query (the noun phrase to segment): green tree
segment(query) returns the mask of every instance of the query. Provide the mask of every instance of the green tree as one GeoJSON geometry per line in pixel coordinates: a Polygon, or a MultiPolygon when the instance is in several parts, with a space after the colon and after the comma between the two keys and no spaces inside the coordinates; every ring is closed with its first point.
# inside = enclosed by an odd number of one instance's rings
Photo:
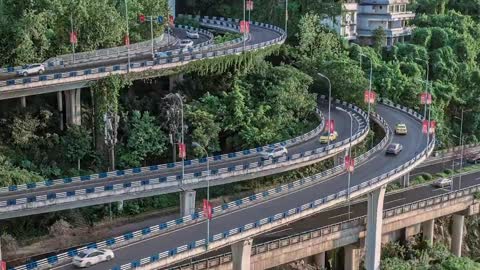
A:
{"type": "Polygon", "coordinates": [[[64,153],[67,159],[71,162],[77,162],[77,170],[80,171],[81,167],[81,160],[91,153],[92,149],[92,138],[91,133],[79,126],[73,126],[69,127],[65,135],[61,137],[61,144],[63,145],[64,153]]]}
{"type": "Polygon", "coordinates": [[[126,144],[124,149],[122,149],[120,159],[124,166],[131,166],[129,167],[145,165],[148,158],[155,156],[161,156],[165,150],[167,140],[165,135],[158,124],[156,123],[156,119],[147,112],[140,113],[139,111],[134,111],[127,121],[126,138],[126,144]]]}
{"type": "Polygon", "coordinates": [[[380,51],[383,47],[387,45],[386,43],[386,39],[387,37],[385,31],[386,30],[382,27],[380,26],[374,30],[373,35],[373,47],[378,51],[380,51]]]}

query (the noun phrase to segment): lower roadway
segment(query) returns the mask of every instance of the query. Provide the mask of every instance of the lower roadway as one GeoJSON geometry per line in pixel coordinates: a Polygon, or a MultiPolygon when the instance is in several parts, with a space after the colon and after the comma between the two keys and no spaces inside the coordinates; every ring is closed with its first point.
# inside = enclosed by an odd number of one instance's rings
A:
{"type": "MultiPolygon", "coordinates": [[[[241,208],[236,211],[214,217],[210,227],[211,235],[226,231],[245,224],[279,213],[340,191],[347,187],[347,178],[345,173],[300,190],[293,191],[285,195],[247,207],[241,208]]],[[[369,160],[357,168],[352,176],[352,185],[359,184],[391,170],[408,161],[426,148],[426,137],[422,135],[421,125],[417,120],[403,112],[378,104],[376,110],[386,120],[391,127],[400,122],[406,123],[409,129],[409,134],[405,136],[392,136],[392,141],[405,145],[403,150],[398,156],[386,156],[384,152],[378,152],[369,160]]],[[[115,266],[119,266],[155,254],[205,238],[206,222],[204,221],[186,227],[130,244],[115,250],[116,256],[114,260],[90,267],[90,269],[99,270],[109,269],[115,266]]],[[[56,267],[53,269],[75,269],[71,263],[63,266],[56,267]]]]}

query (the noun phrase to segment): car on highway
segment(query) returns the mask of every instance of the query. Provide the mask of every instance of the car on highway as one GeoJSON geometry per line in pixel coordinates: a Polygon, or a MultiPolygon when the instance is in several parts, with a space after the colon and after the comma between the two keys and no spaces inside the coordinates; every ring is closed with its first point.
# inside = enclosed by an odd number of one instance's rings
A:
{"type": "Polygon", "coordinates": [[[263,151],[260,153],[262,160],[266,160],[276,158],[283,156],[285,156],[288,154],[288,150],[283,146],[279,146],[279,147],[267,149],[268,150],[263,151]]]}
{"type": "Polygon", "coordinates": [[[108,249],[98,249],[90,248],[77,254],[73,259],[73,265],[74,265],[81,268],[88,267],[102,262],[111,260],[114,258],[114,254],[112,250],[108,249]]]}
{"type": "Polygon", "coordinates": [[[179,42],[179,46],[182,48],[192,48],[194,43],[192,40],[188,39],[184,39],[179,42]]]}
{"type": "Polygon", "coordinates": [[[437,180],[431,184],[435,187],[442,188],[451,186],[452,184],[452,179],[446,178],[442,178],[438,180],[437,180]]]}
{"type": "Polygon", "coordinates": [[[199,33],[195,31],[186,31],[186,34],[188,38],[193,39],[198,39],[199,37],[199,33]]]}
{"type": "Polygon", "coordinates": [[[393,143],[389,145],[386,150],[386,154],[390,154],[397,155],[403,150],[403,146],[401,144],[397,143],[393,143]]]}
{"type": "Polygon", "coordinates": [[[24,76],[28,76],[32,74],[42,74],[45,70],[45,66],[42,64],[36,63],[38,64],[30,64],[26,66],[21,69],[17,70],[17,75],[24,76]]]}
{"type": "Polygon", "coordinates": [[[402,123],[397,123],[395,129],[395,133],[399,135],[406,135],[407,133],[407,128],[406,124],[402,123]]]}
{"type": "Polygon", "coordinates": [[[168,54],[164,52],[155,52],[154,56],[156,57],[154,58],[163,58],[168,57],[168,54]]]}
{"type": "Polygon", "coordinates": [[[320,143],[326,143],[336,140],[338,137],[338,133],[335,131],[334,131],[330,133],[327,131],[326,131],[322,133],[319,139],[320,141],[320,143]]]}

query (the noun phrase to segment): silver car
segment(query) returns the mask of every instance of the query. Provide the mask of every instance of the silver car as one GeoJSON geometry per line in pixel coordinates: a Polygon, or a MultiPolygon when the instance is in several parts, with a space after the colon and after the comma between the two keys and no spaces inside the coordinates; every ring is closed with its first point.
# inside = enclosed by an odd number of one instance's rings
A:
{"type": "Polygon", "coordinates": [[[442,178],[438,180],[431,184],[435,187],[441,188],[448,187],[452,185],[452,179],[448,178],[442,178]]]}
{"type": "Polygon", "coordinates": [[[194,43],[192,40],[188,39],[184,39],[180,41],[179,46],[183,48],[189,48],[193,47],[194,43]]]}
{"type": "Polygon", "coordinates": [[[266,160],[280,157],[285,156],[288,154],[288,150],[284,147],[282,146],[274,148],[273,148],[263,151],[260,153],[262,160],[266,160]]]}
{"type": "Polygon", "coordinates": [[[186,34],[188,38],[193,39],[198,39],[199,37],[199,33],[195,31],[186,31],[186,34]]]}
{"type": "Polygon", "coordinates": [[[28,76],[32,74],[42,74],[45,70],[45,66],[42,64],[38,64],[31,64],[17,71],[17,75],[24,76],[28,76]]]}

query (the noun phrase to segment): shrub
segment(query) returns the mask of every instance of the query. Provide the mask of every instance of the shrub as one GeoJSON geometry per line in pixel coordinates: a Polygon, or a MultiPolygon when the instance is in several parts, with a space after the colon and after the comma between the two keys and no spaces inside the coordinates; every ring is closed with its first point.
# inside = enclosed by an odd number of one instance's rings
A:
{"type": "Polygon", "coordinates": [[[434,177],[429,173],[423,173],[422,175],[424,179],[424,180],[428,181],[432,179],[434,177]]]}

